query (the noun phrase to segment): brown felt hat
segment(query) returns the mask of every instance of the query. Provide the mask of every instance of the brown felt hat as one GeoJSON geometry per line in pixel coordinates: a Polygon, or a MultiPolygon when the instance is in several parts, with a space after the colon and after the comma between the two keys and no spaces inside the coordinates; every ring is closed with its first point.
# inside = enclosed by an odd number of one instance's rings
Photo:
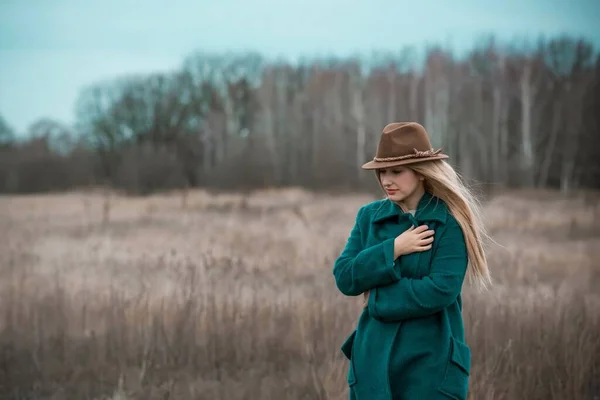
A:
{"type": "Polygon", "coordinates": [[[447,155],[442,153],[442,149],[434,150],[430,142],[428,134],[423,126],[415,122],[393,122],[384,127],[381,135],[376,154],[373,160],[364,164],[361,168],[369,170],[416,163],[425,161],[447,159],[447,155]]]}

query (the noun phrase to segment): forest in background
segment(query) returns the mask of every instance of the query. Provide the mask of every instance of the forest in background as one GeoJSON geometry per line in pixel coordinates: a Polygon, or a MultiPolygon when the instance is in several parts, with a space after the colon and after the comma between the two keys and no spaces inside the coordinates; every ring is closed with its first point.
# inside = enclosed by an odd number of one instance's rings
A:
{"type": "Polygon", "coordinates": [[[303,186],[310,189],[337,188],[366,189],[374,180],[358,167],[373,156],[381,130],[390,121],[411,120],[421,122],[429,132],[434,148],[442,147],[463,176],[490,187],[558,188],[563,192],[600,186],[600,53],[587,40],[563,36],[529,43],[500,43],[491,37],[473,46],[463,57],[439,45],[425,49],[421,57],[415,48],[344,58],[313,58],[294,63],[267,59],[257,53],[224,54],[192,53],[184,59],[178,71],[123,76],[93,84],[82,90],[76,103],[76,122],[72,127],[49,116],[32,123],[26,132],[15,133],[7,122],[9,116],[0,117],[0,193],[24,193],[60,191],[93,186],[107,186],[133,194],[148,194],[166,190],[194,187],[243,190],[267,187],[303,186]]]}

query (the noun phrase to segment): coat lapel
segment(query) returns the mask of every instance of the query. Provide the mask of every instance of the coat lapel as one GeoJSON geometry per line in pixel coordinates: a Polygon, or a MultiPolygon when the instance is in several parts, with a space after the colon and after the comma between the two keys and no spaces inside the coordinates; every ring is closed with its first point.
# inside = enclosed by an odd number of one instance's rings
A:
{"type": "Polygon", "coordinates": [[[415,218],[419,223],[430,222],[438,222],[444,224],[447,222],[448,208],[444,201],[426,191],[420,200],[415,214],[415,218]]]}

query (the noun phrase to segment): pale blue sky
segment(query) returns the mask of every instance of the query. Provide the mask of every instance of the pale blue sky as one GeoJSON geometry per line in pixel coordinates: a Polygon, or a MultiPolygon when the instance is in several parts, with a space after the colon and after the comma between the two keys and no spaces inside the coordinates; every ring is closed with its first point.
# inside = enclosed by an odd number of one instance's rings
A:
{"type": "Polygon", "coordinates": [[[293,59],[299,55],[367,53],[376,48],[396,50],[405,45],[419,45],[427,41],[453,44],[458,47],[467,47],[482,34],[495,33],[501,38],[569,33],[586,37],[600,45],[600,2],[593,0],[528,0],[489,1],[377,0],[364,1],[338,0],[178,0],[164,1],[102,0],[0,0],[0,113],[11,126],[22,132],[39,117],[49,116],[67,123],[73,123],[75,101],[81,87],[123,74],[170,70],[178,67],[185,56],[196,50],[219,51],[253,49],[269,57],[281,55],[293,59]]]}

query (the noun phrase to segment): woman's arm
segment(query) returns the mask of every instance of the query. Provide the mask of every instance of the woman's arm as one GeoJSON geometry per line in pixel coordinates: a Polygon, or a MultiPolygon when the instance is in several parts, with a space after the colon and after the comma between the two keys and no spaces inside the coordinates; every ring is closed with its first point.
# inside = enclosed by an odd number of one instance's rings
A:
{"type": "Polygon", "coordinates": [[[357,214],[355,224],[351,232],[344,249],[334,264],[333,272],[338,289],[346,296],[356,296],[375,287],[387,285],[400,280],[400,272],[394,268],[394,238],[388,239],[374,246],[364,249],[362,245],[360,228],[362,212],[362,207],[357,214]]]}
{"type": "Polygon", "coordinates": [[[380,321],[387,322],[392,322],[431,315],[440,311],[451,304],[460,294],[466,272],[468,261],[466,244],[462,230],[454,218],[449,218],[446,230],[441,234],[437,248],[432,261],[429,275],[416,279],[402,278],[388,286],[375,288],[370,291],[368,303],[369,314],[380,321]]]}

